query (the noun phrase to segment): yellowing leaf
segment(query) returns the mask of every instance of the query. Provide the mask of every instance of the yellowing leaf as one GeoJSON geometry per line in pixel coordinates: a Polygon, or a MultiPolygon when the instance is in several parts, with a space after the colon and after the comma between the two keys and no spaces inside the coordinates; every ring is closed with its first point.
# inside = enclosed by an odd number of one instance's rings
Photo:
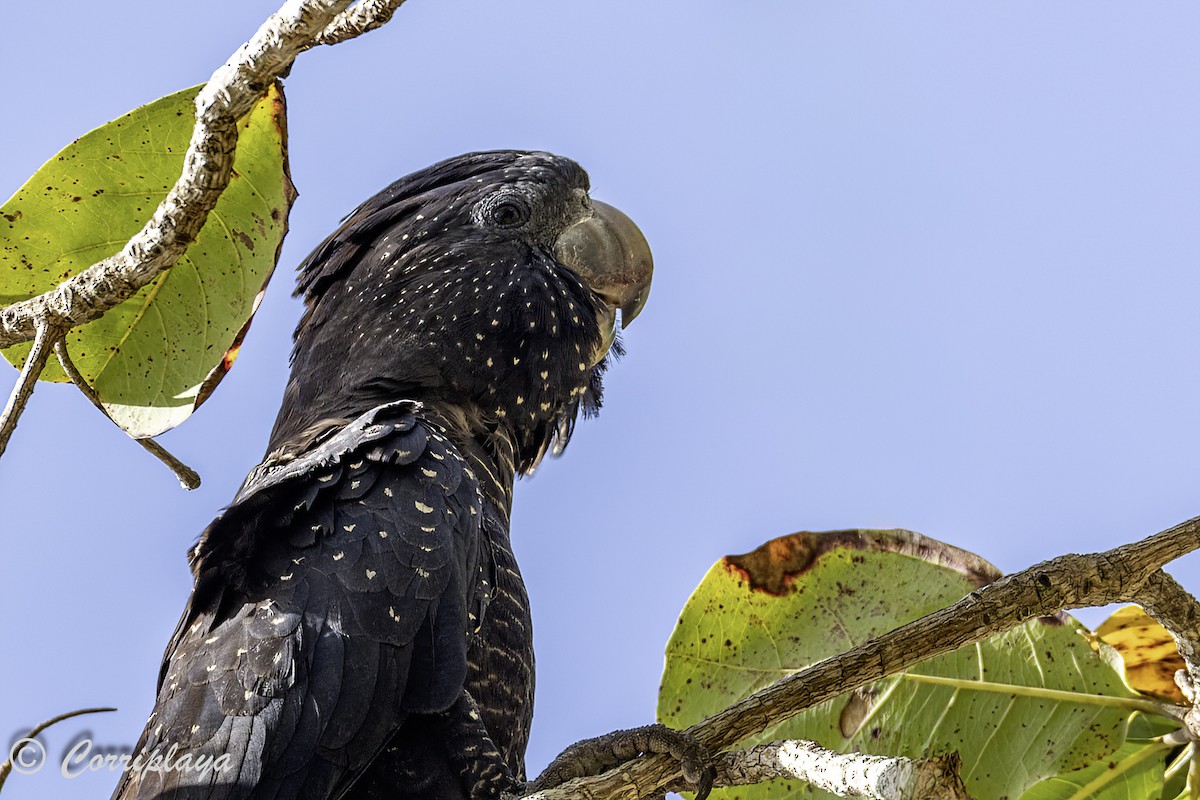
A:
{"type": "Polygon", "coordinates": [[[1138,606],[1129,606],[1115,612],[1096,629],[1096,635],[1120,654],[1124,665],[1127,683],[1137,691],[1183,705],[1187,702],[1174,680],[1175,671],[1185,668],[1185,664],[1170,633],[1138,606]]]}

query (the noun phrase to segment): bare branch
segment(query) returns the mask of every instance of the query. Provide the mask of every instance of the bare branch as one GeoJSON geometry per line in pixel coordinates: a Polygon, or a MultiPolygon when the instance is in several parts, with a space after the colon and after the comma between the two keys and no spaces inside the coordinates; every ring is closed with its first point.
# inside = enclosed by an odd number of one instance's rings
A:
{"type": "MultiPolygon", "coordinates": [[[[870,755],[860,753],[842,754],[804,740],[784,740],[718,755],[711,761],[716,773],[711,784],[715,788],[750,785],[778,779],[803,781],[842,797],[864,797],[879,800],[972,800],[960,778],[961,759],[955,754],[919,760],[870,755]]],[[[520,800],[573,800],[580,797],[592,798],[597,796],[581,788],[583,781],[573,780],[551,788],[538,790],[524,796],[520,800]]],[[[695,785],[685,780],[679,780],[659,789],[657,793],[695,791],[695,785]]]]}
{"type": "Polygon", "coordinates": [[[36,338],[0,418],[0,456],[4,452],[20,417],[28,402],[56,341],[63,335],[62,329],[41,321],[36,328],[36,338]]]}
{"type": "MultiPolygon", "coordinates": [[[[716,775],[713,785],[726,787],[756,784],[777,779],[801,780],[842,797],[864,797],[879,800],[971,800],[959,775],[961,760],[956,754],[918,760],[870,755],[859,753],[841,754],[804,740],[787,740],[768,743],[742,750],[722,754],[715,759],[716,775]]],[[[691,788],[682,782],[667,787],[667,791],[684,791],[691,788]]]]}
{"type": "Polygon", "coordinates": [[[396,10],[403,4],[404,0],[360,0],[356,4],[341,13],[317,38],[317,44],[332,45],[377,28],[388,22],[396,10]]]}
{"type": "MultiPolygon", "coordinates": [[[[153,439],[145,438],[134,438],[133,440],[166,465],[176,476],[183,488],[190,490],[200,487],[201,482],[200,476],[191,468],[184,464],[153,439]]],[[[79,371],[70,356],[65,339],[60,339],[55,345],[55,352],[62,368],[75,386],[91,401],[93,405],[108,417],[108,414],[98,394],[79,371]]]]}
{"type": "Polygon", "coordinates": [[[43,722],[28,731],[22,739],[15,742],[9,758],[0,764],[0,789],[13,769],[15,760],[19,759],[22,750],[29,746],[38,735],[51,726],[67,719],[87,714],[117,711],[117,708],[102,707],[82,709],[64,713],[43,722]]]}
{"type": "MultiPolygon", "coordinates": [[[[952,651],[1014,627],[1033,617],[1052,615],[1060,610],[1103,605],[1113,602],[1145,602],[1143,589],[1165,563],[1200,548],[1200,518],[1195,518],[1139,541],[1099,554],[1062,556],[1013,574],[969,594],[956,604],[903,626],[837,656],[826,659],[781,680],[688,729],[711,752],[725,751],[748,737],[770,729],[809,708],[938,655],[952,651]]],[[[604,774],[570,784],[578,797],[633,800],[654,796],[678,777],[678,762],[658,755],[634,760],[604,774]]]]}

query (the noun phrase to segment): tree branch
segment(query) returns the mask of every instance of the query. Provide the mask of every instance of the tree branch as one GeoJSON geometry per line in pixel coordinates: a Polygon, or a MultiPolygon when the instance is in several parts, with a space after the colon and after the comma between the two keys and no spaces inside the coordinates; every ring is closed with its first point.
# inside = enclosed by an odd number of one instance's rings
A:
{"type": "Polygon", "coordinates": [[[0,418],[0,456],[4,452],[20,417],[26,406],[56,342],[65,332],[61,329],[44,321],[37,324],[34,344],[27,357],[0,418]]]}
{"type": "MultiPolygon", "coordinates": [[[[1103,605],[1113,602],[1151,602],[1145,595],[1160,583],[1161,566],[1200,547],[1200,518],[1195,518],[1139,541],[1098,554],[1062,556],[1015,573],[973,592],[955,604],[896,629],[837,656],[819,662],[781,680],[688,729],[711,753],[726,750],[747,738],[773,728],[809,708],[938,655],[952,651],[1014,627],[1033,617],[1052,615],[1060,610],[1103,605]]],[[[570,782],[562,787],[579,797],[632,800],[654,796],[679,777],[678,763],[662,756],[642,757],[599,776],[570,782]]]]}
{"type": "MultiPolygon", "coordinates": [[[[876,800],[971,800],[960,777],[961,759],[955,754],[923,759],[879,756],[859,753],[844,754],[824,748],[813,742],[801,740],[785,740],[766,743],[742,750],[719,754],[710,762],[714,769],[713,788],[751,785],[778,779],[802,781],[842,797],[864,797],[876,800]]],[[[524,796],[520,800],[571,800],[595,796],[580,787],[580,781],[574,780],[552,788],[539,790],[524,796]]],[[[659,789],[657,793],[695,791],[695,785],[686,780],[677,780],[659,789]]]]}
{"type": "Polygon", "coordinates": [[[342,12],[317,38],[317,44],[332,45],[377,28],[386,23],[405,0],[360,0],[355,5],[342,12]]]}
{"type": "MultiPolygon", "coordinates": [[[[855,753],[844,754],[824,748],[814,742],[787,739],[719,755],[714,761],[716,774],[713,785],[727,787],[755,784],[777,779],[799,780],[842,797],[856,796],[884,800],[971,800],[959,775],[961,760],[956,754],[916,760],[855,753]]],[[[683,781],[666,786],[667,791],[686,791],[691,788],[683,781]]]]}
{"type": "Polygon", "coordinates": [[[1,789],[14,767],[14,762],[18,761],[22,752],[38,735],[51,726],[70,718],[87,714],[117,711],[116,708],[103,707],[82,709],[64,713],[43,722],[30,729],[22,739],[15,742],[9,758],[0,764],[0,787],[1,789]]]}
{"type": "MultiPolygon", "coordinates": [[[[133,438],[133,440],[166,465],[176,476],[183,488],[190,490],[200,487],[201,478],[195,471],[179,460],[152,438],[133,438]]],[[[108,413],[95,390],[78,370],[69,354],[65,339],[61,339],[55,343],[54,349],[63,370],[73,383],[95,407],[108,417],[108,413]]]]}
{"type": "Polygon", "coordinates": [[[229,180],[238,134],[237,123],[274,80],[287,72],[297,55],[321,42],[342,41],[384,24],[400,3],[395,1],[365,0],[344,14],[352,0],[289,0],[261,26],[257,33],[214,73],[196,99],[196,122],[181,176],[145,226],[118,253],[91,266],[45,294],[0,309],[0,349],[34,338],[42,321],[67,329],[92,321],[125,300],[173,264],[196,237],[229,180]]]}

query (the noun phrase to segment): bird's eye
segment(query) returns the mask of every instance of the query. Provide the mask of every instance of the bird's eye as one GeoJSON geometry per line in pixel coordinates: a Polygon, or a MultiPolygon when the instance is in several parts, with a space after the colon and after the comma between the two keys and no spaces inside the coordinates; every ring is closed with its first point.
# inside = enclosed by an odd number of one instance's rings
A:
{"type": "Polygon", "coordinates": [[[531,210],[527,202],[521,197],[517,195],[502,195],[488,203],[483,216],[491,224],[498,227],[507,228],[517,227],[526,223],[531,215],[531,210]]]}

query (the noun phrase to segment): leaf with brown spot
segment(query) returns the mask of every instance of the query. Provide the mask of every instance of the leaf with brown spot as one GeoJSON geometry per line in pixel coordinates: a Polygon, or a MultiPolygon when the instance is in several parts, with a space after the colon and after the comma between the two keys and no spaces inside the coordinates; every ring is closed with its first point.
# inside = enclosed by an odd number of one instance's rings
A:
{"type": "MultiPolygon", "coordinates": [[[[785,676],[945,606],[1001,575],[997,569],[976,555],[908,531],[847,530],[824,533],[798,533],[776,539],[747,554],[727,557],[715,564],[685,606],[668,646],[657,714],[661,722],[682,729],[785,676]]],[[[1030,622],[985,642],[927,661],[904,676],[891,677],[816,707],[742,745],[786,738],[809,739],[836,750],[916,757],[957,751],[963,756],[963,779],[977,800],[1016,798],[1043,779],[1095,763],[1123,745],[1130,710],[1096,705],[1089,696],[1134,697],[1114,668],[1072,618],[1064,616],[1030,622]],[[1071,702],[1036,694],[1039,688],[1076,693],[1071,702]]],[[[802,784],[774,783],[714,791],[713,798],[755,800],[796,797],[831,797],[802,784]]]]}
{"type": "MultiPolygon", "coordinates": [[[[181,423],[208,397],[230,366],[276,263],[295,194],[288,172],[285,102],[280,85],[275,85],[241,121],[233,176],[201,231],[175,266],[101,318],[71,331],[66,341],[74,363],[99,396],[108,414],[133,437],[155,436],[181,423]]],[[[65,278],[116,252],[141,228],[179,177],[193,126],[192,104],[199,87],[162,98],[82,136],[48,161],[0,210],[0,304],[8,304],[51,290],[65,278]]],[[[29,343],[3,351],[13,365],[23,364],[29,343]]],[[[52,360],[41,376],[43,380],[66,381],[61,368],[52,360]]]]}
{"type": "Polygon", "coordinates": [[[1187,701],[1174,680],[1175,673],[1186,666],[1171,634],[1138,606],[1129,606],[1114,613],[1098,627],[1095,633],[1099,639],[1115,649],[1122,659],[1128,684],[1137,691],[1180,705],[1186,705],[1187,701]]]}
{"type": "Polygon", "coordinates": [[[1038,783],[1022,796],[1021,800],[1139,800],[1158,800],[1163,797],[1165,765],[1171,747],[1159,741],[1130,739],[1111,755],[1079,770],[1063,773],[1038,783]]]}

